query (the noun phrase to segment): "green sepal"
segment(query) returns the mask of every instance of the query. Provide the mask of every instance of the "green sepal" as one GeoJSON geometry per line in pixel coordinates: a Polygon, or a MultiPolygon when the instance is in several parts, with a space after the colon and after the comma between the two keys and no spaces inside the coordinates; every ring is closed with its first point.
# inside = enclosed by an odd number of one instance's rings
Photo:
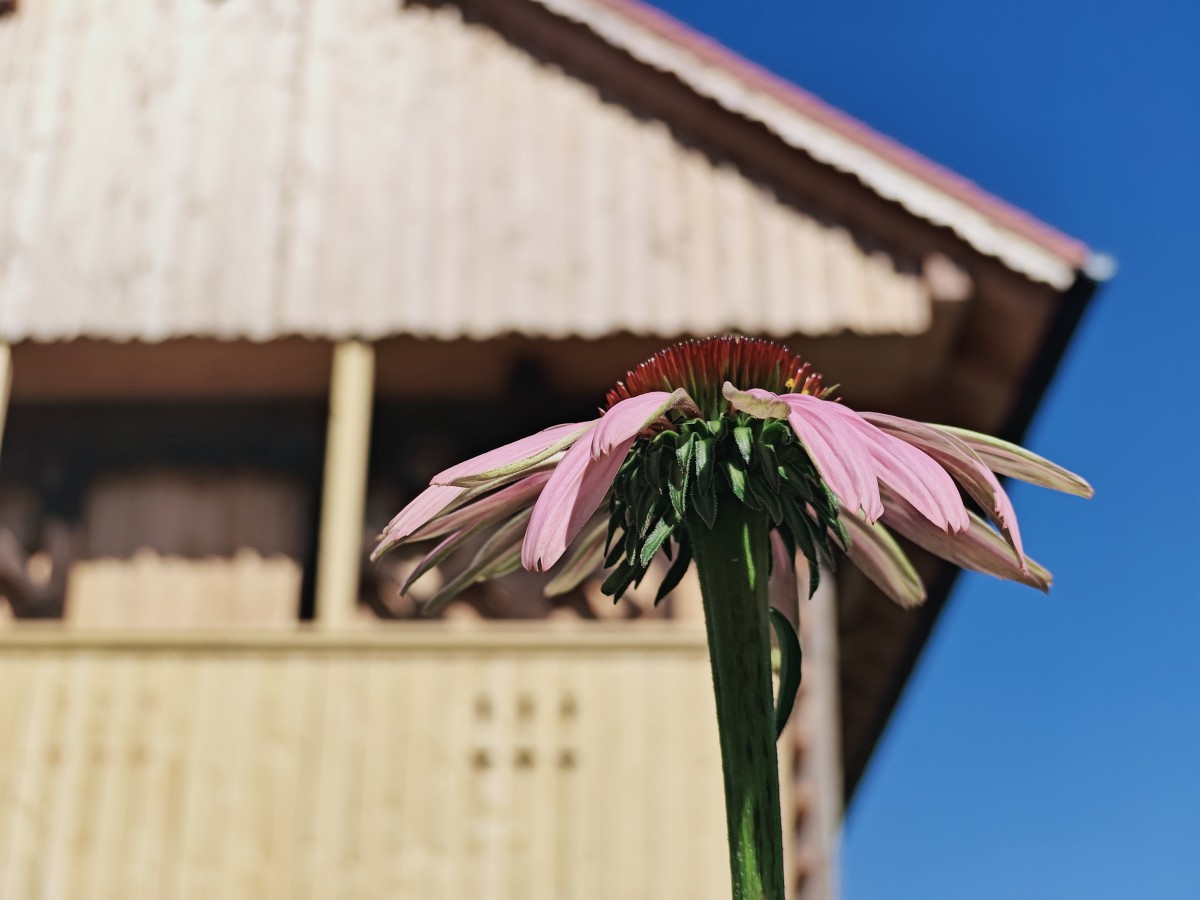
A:
{"type": "Polygon", "coordinates": [[[801,679],[802,652],[797,634],[790,621],[775,607],[769,609],[770,622],[776,634],[780,651],[780,682],[775,708],[775,717],[776,739],[782,734],[793,708],[801,679]]]}
{"type": "Polygon", "coordinates": [[[692,555],[690,547],[686,540],[681,540],[677,557],[664,577],[656,593],[654,602],[655,606],[673,590],[680,582],[686,573],[692,560],[692,555]]]}
{"type": "MultiPolygon", "coordinates": [[[[618,509],[618,505],[615,501],[610,508],[610,514],[604,547],[604,551],[607,557],[613,545],[617,532],[622,526],[625,521],[625,512],[622,504],[619,505],[623,508],[618,509]]],[[[611,566],[611,563],[605,562],[606,567],[611,566]]]]}
{"type": "Polygon", "coordinates": [[[669,490],[670,497],[677,516],[682,520],[686,513],[692,465],[692,459],[697,438],[693,432],[676,450],[676,466],[672,473],[669,490]]]}
{"type": "Polygon", "coordinates": [[[774,492],[779,492],[781,484],[780,468],[775,448],[768,443],[760,442],[758,446],[762,474],[766,481],[768,487],[774,492]]]}
{"type": "Polygon", "coordinates": [[[701,518],[707,526],[711,529],[715,523],[718,510],[717,492],[714,485],[710,484],[709,489],[705,491],[701,490],[698,485],[693,491],[691,501],[692,508],[701,518]]]}
{"type": "Polygon", "coordinates": [[[648,566],[654,555],[675,530],[676,523],[666,518],[662,518],[644,540],[640,548],[638,560],[641,567],[648,566]]]}
{"type": "Polygon", "coordinates": [[[622,562],[610,573],[601,586],[601,592],[608,596],[613,596],[615,601],[620,599],[637,576],[637,571],[627,562],[622,562]]]}
{"type": "Polygon", "coordinates": [[[773,523],[777,525],[783,521],[783,510],[778,493],[771,490],[756,477],[752,476],[748,482],[750,493],[757,502],[759,508],[764,509],[771,518],[773,523]]]}
{"type": "Polygon", "coordinates": [[[778,420],[764,421],[761,433],[760,442],[770,445],[773,449],[780,446],[785,446],[793,442],[793,434],[790,425],[778,420]]]}
{"type": "Polygon", "coordinates": [[[715,440],[711,437],[697,439],[694,446],[693,458],[695,477],[695,484],[693,496],[711,491],[713,479],[713,468],[715,463],[716,449],[715,440]]]}
{"type": "Polygon", "coordinates": [[[735,462],[726,460],[722,469],[731,490],[737,500],[745,503],[747,498],[747,477],[743,468],[735,462]]]}
{"type": "Polygon", "coordinates": [[[733,429],[733,436],[738,449],[745,463],[750,465],[753,442],[753,433],[750,427],[744,426],[738,426],[733,429]]]}

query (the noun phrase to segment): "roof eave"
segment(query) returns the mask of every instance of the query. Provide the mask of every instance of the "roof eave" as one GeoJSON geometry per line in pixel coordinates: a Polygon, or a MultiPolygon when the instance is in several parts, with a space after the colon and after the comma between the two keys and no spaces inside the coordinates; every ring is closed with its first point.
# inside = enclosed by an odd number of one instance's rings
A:
{"type": "Polygon", "coordinates": [[[651,68],[671,74],[696,92],[731,112],[763,125],[783,142],[835,170],[856,177],[864,186],[923,220],[948,229],[980,253],[995,258],[1030,279],[1066,292],[1073,284],[1076,272],[1090,266],[1091,253],[1085,244],[1062,233],[791,84],[766,71],[640,0],[533,0],[556,15],[583,26],[598,37],[651,68]]]}

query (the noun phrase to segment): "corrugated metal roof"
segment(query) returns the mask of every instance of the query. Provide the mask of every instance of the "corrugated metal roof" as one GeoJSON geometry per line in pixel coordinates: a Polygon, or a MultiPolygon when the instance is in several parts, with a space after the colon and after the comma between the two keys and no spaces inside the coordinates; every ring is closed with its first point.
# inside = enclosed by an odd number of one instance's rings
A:
{"type": "Polygon", "coordinates": [[[412,335],[436,337],[655,335],[702,334],[734,328],[765,333],[916,333],[928,327],[932,307],[916,263],[867,246],[844,228],[781,201],[769,187],[677,140],[665,123],[641,118],[449,8],[399,7],[393,0],[155,4],[44,0],[0,22],[0,336],[7,341],[94,338],[156,340],[188,335],[253,338],[412,335]]]}
{"type": "Polygon", "coordinates": [[[1093,255],[1083,243],[1060,232],[948,170],[759,67],[640,0],[533,0],[557,14],[583,25],[599,37],[655,69],[671,73],[697,92],[731,111],[761,123],[787,143],[835,169],[854,175],[879,195],[896,202],[917,217],[948,228],[982,254],[993,256],[1030,278],[1064,290],[1074,281],[1075,270],[1088,266],[1093,255]]]}

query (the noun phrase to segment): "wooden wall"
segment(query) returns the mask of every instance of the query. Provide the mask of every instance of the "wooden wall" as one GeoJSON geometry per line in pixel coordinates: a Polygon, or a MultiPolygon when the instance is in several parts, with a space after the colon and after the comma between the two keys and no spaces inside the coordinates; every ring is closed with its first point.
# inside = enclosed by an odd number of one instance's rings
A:
{"type": "Polygon", "coordinates": [[[7,898],[419,898],[726,898],[728,894],[719,758],[703,632],[695,628],[510,629],[491,622],[484,631],[432,625],[345,635],[133,635],[21,630],[0,635],[0,898],[7,898]]]}

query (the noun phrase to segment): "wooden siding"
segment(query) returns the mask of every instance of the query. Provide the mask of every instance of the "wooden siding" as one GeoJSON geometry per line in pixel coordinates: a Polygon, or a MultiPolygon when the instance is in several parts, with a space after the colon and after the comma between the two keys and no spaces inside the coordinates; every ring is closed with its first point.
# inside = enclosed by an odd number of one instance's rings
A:
{"type": "Polygon", "coordinates": [[[0,641],[0,896],[7,898],[354,898],[722,898],[728,896],[718,751],[704,638],[700,631],[533,632],[491,627],[476,634],[421,627],[326,640],[317,635],[187,638],[8,633],[0,641]]]}
{"type": "Polygon", "coordinates": [[[916,259],[899,258],[840,224],[783,201],[774,190],[675,134],[667,124],[605,99],[603,87],[580,81],[447,6],[430,9],[383,0],[335,0],[148,3],[92,0],[39,0],[0,22],[0,340],[229,338],[426,336],[483,338],[512,333],[546,337],[705,334],[728,329],[771,334],[919,333],[930,327],[931,303],[916,259]]]}

